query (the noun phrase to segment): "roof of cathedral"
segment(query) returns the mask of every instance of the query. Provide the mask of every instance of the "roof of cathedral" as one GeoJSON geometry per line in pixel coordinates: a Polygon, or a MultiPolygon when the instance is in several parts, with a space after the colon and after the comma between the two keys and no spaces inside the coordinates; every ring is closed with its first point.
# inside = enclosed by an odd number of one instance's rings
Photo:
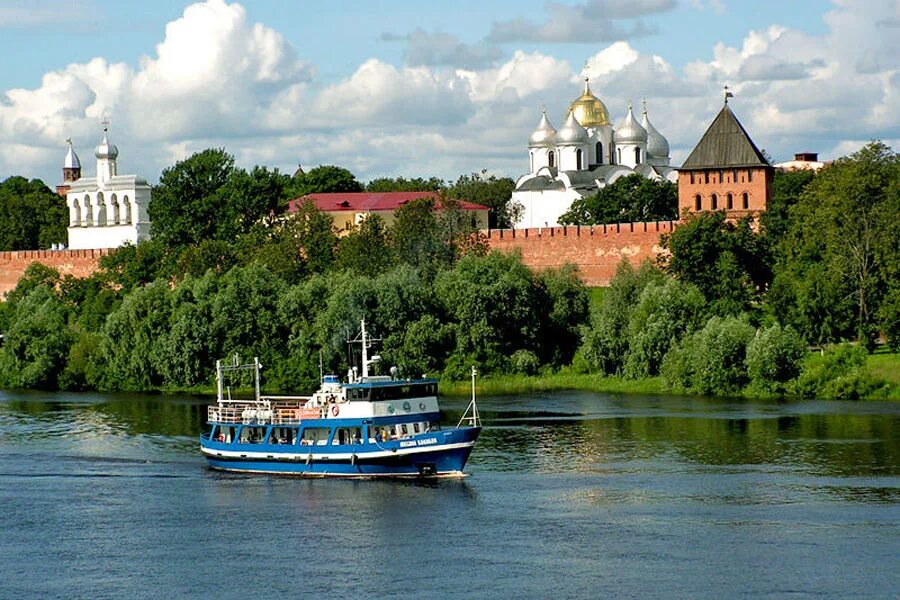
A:
{"type": "Polygon", "coordinates": [[[547,117],[546,109],[542,109],[542,117],[538,126],[529,138],[529,147],[547,147],[555,145],[557,132],[547,117]]]}
{"type": "Polygon", "coordinates": [[[609,124],[609,118],[607,109],[603,102],[592,93],[589,86],[588,78],[586,76],[583,94],[571,103],[568,112],[573,113],[580,124],[584,127],[595,127],[609,124]]]}
{"type": "Polygon", "coordinates": [[[682,169],[732,168],[741,167],[770,167],[770,165],[726,103],[682,166],[682,169]]]}
{"type": "Polygon", "coordinates": [[[570,112],[564,124],[557,133],[556,140],[559,145],[577,144],[582,144],[587,142],[589,138],[587,131],[578,121],[573,112],[570,112]]]}
{"type": "Polygon", "coordinates": [[[648,132],[634,117],[631,103],[629,102],[628,111],[622,125],[615,129],[614,137],[614,141],[626,143],[635,142],[646,142],[648,138],[648,132]]]}
{"type": "Polygon", "coordinates": [[[649,119],[646,107],[646,101],[643,102],[643,112],[641,124],[643,128],[647,131],[647,154],[651,157],[668,157],[670,148],[667,140],[652,124],[649,119]]]}
{"type": "MultiPolygon", "coordinates": [[[[314,203],[317,209],[324,212],[365,212],[392,211],[413,200],[424,198],[436,200],[436,209],[441,210],[440,193],[429,191],[411,192],[362,192],[330,193],[315,193],[288,201],[288,212],[296,212],[305,201],[310,200],[314,203]]],[[[464,210],[489,210],[489,207],[471,202],[460,200],[459,205],[464,210]]]]}

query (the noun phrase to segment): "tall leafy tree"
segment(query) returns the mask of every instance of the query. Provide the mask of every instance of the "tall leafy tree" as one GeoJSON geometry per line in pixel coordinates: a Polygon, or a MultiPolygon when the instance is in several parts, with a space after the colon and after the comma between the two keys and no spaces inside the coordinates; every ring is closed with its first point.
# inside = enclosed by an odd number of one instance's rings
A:
{"type": "Polygon", "coordinates": [[[791,226],[780,246],[779,292],[783,299],[778,305],[788,309],[783,319],[794,324],[805,337],[814,341],[829,341],[847,333],[846,324],[861,341],[872,343],[884,321],[881,307],[884,298],[889,297],[900,273],[900,157],[884,144],[876,141],[870,143],[853,155],[840,159],[821,171],[809,185],[791,211],[791,226]],[[838,326],[825,331],[819,326],[823,317],[836,321],[838,326]],[[810,291],[825,291],[810,297],[810,291]],[[853,313],[846,312],[850,305],[853,313]]]}
{"type": "Polygon", "coordinates": [[[480,204],[490,208],[489,217],[489,228],[507,228],[513,226],[520,216],[521,207],[512,205],[511,198],[516,183],[510,178],[491,175],[486,170],[461,176],[447,190],[448,197],[480,204]]]}
{"type": "Polygon", "coordinates": [[[389,269],[393,264],[393,252],[388,243],[388,230],[382,218],[378,214],[366,217],[357,227],[344,237],[340,239],[336,255],[336,265],[339,269],[352,270],[363,275],[374,276],[389,269]]]}
{"type": "Polygon", "coordinates": [[[292,179],[288,187],[289,197],[295,198],[314,193],[357,192],[363,191],[363,187],[349,170],[341,167],[330,165],[325,165],[314,168],[307,172],[297,174],[292,179]]]}
{"type": "Polygon", "coordinates": [[[575,200],[567,211],[560,217],[559,222],[565,225],[587,225],[660,220],[674,220],[678,218],[677,185],[671,182],[651,180],[638,174],[632,174],[618,179],[613,183],[602,188],[596,194],[575,200]]]}
{"type": "Polygon", "coordinates": [[[50,189],[39,179],[28,180],[24,177],[13,176],[0,183],[0,249],[7,250],[46,249],[57,243],[65,243],[67,239],[68,213],[64,199],[50,189]]]}

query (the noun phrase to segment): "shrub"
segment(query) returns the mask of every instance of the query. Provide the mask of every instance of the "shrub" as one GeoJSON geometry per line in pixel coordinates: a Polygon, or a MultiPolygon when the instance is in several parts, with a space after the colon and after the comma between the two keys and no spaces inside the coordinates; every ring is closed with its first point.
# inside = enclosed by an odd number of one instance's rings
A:
{"type": "Polygon", "coordinates": [[[686,337],[681,347],[676,349],[672,357],[664,361],[664,373],[671,386],[679,386],[704,394],[728,395],[738,392],[746,385],[748,379],[745,362],[747,345],[753,337],[755,329],[747,322],[746,317],[716,317],[709,318],[703,329],[686,337]]]}
{"type": "Polygon", "coordinates": [[[865,370],[868,353],[863,346],[844,344],[824,349],[822,357],[813,357],[805,363],[801,374],[793,386],[792,392],[802,397],[847,400],[856,400],[880,394],[884,387],[884,383],[870,376],[865,370]]]}
{"type": "Polygon", "coordinates": [[[540,362],[534,353],[526,350],[518,350],[512,354],[510,361],[512,368],[516,373],[524,375],[533,375],[537,373],[540,366],[540,362]]]}
{"type": "Polygon", "coordinates": [[[806,353],[806,344],[791,326],[783,328],[777,323],[768,328],[760,330],[748,345],[746,363],[752,391],[761,394],[783,394],[789,381],[797,377],[801,370],[802,361],[806,353]]]}

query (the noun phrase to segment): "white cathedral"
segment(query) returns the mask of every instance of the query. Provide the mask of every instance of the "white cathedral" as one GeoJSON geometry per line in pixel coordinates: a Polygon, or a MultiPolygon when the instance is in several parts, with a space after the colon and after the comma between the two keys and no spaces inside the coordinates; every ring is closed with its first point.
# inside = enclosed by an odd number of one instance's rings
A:
{"type": "Polygon", "coordinates": [[[107,123],[104,123],[104,136],[95,152],[97,163],[96,177],[81,177],[81,163],[69,140],[63,168],[63,185],[57,189],[64,191],[69,212],[68,245],[69,249],[97,249],[116,248],[128,242],[134,244],[150,238],[150,222],[147,209],[151,198],[151,187],[144,178],[133,175],[119,175],[117,171],[118,148],[108,141],[107,123]]]}
{"type": "Polygon", "coordinates": [[[559,217],[568,210],[574,200],[591,195],[621,177],[636,173],[648,178],[677,182],[677,171],[669,166],[669,143],[649,121],[645,102],[641,122],[636,121],[630,102],[624,121],[614,129],[610,123],[606,105],[591,92],[587,78],[585,78],[584,91],[569,107],[563,126],[557,131],[550,122],[544,109],[539,125],[529,138],[529,173],[518,178],[511,200],[524,208],[515,227],[557,227],[559,217]]]}

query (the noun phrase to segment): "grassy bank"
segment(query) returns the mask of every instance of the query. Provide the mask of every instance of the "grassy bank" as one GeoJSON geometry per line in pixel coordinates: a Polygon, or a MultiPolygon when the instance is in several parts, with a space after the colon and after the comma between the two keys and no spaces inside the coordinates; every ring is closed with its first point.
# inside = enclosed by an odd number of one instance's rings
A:
{"type": "MultiPolygon", "coordinates": [[[[599,392],[620,393],[662,394],[666,390],[662,378],[657,377],[638,380],[631,380],[617,377],[588,374],[559,373],[543,376],[521,376],[515,375],[491,376],[480,379],[476,382],[478,395],[511,395],[529,393],[575,390],[599,392]]],[[[441,393],[448,395],[468,395],[471,391],[471,382],[442,380],[440,384],[441,393]]]]}

